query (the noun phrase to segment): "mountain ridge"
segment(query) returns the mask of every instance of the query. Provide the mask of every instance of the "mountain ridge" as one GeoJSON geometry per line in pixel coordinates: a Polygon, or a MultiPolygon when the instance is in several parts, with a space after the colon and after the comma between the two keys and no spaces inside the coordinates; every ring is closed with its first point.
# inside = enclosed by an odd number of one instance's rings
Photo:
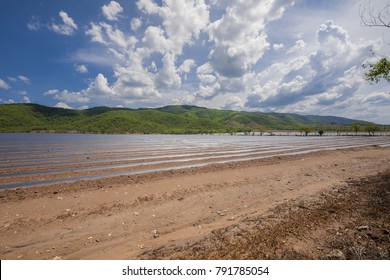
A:
{"type": "Polygon", "coordinates": [[[213,109],[191,105],[172,105],[156,108],[142,108],[138,109],[122,108],[113,108],[102,106],[82,110],[58,108],[29,103],[31,104],[0,104],[0,132],[21,132],[52,131],[88,133],[117,133],[121,134],[130,133],[138,134],[143,133],[181,134],[198,133],[228,133],[273,130],[298,130],[303,126],[307,126],[312,129],[339,130],[348,130],[353,122],[368,123],[363,121],[334,116],[301,115],[290,113],[275,113],[253,112],[213,109]]]}

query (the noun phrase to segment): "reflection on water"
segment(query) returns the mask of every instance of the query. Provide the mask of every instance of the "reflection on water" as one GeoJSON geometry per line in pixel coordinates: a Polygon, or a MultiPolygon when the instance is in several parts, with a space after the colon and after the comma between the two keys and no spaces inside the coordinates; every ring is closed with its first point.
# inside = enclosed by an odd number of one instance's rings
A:
{"type": "Polygon", "coordinates": [[[83,179],[94,179],[112,176],[138,174],[148,172],[204,166],[211,163],[217,164],[252,160],[276,156],[282,156],[324,150],[374,145],[383,146],[390,146],[390,137],[326,137],[242,136],[220,135],[96,135],[74,134],[19,134],[0,134],[0,188],[9,188],[78,180],[83,179]]]}

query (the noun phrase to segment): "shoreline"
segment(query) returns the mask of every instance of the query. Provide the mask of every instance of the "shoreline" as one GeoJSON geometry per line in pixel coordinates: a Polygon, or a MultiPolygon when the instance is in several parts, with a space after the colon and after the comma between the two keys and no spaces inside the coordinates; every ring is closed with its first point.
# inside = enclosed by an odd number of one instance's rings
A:
{"type": "Polygon", "coordinates": [[[319,152],[281,157],[276,157],[248,162],[232,163],[138,175],[122,176],[96,180],[71,182],[52,185],[0,190],[0,231],[2,238],[0,242],[0,254],[2,259],[131,259],[150,258],[175,258],[175,254],[167,255],[156,255],[153,250],[166,246],[178,246],[195,243],[211,236],[213,232],[233,226],[244,224],[249,219],[255,219],[286,203],[297,206],[306,201],[314,201],[324,193],[335,188],[348,186],[347,181],[375,175],[390,168],[390,148],[369,147],[319,152]]]}
{"type": "Polygon", "coordinates": [[[18,131],[0,132],[0,135],[5,134],[53,134],[76,135],[99,135],[103,136],[114,135],[122,136],[131,135],[167,135],[178,136],[182,135],[186,136],[191,135],[195,135],[199,136],[203,135],[228,136],[245,136],[268,137],[278,136],[293,137],[369,137],[390,136],[390,131],[376,131],[373,135],[363,131],[359,131],[357,135],[354,131],[346,130],[342,130],[338,131],[334,130],[328,130],[324,134],[320,135],[316,132],[310,132],[307,136],[301,131],[295,129],[289,130],[271,130],[259,131],[252,131],[248,133],[242,132],[215,132],[193,133],[102,133],[71,131],[18,131]]]}

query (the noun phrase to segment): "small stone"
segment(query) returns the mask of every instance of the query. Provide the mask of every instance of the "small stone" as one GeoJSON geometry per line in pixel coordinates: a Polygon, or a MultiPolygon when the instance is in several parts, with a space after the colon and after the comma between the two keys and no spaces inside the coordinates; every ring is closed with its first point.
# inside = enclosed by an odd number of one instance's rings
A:
{"type": "Polygon", "coordinates": [[[144,248],[144,244],[142,243],[140,244],[138,244],[138,248],[143,249],[144,248]]]}
{"type": "Polygon", "coordinates": [[[220,216],[225,216],[225,214],[220,211],[217,211],[217,214],[220,216]]]}
{"type": "Polygon", "coordinates": [[[51,260],[61,260],[61,256],[56,256],[51,260]]]}
{"type": "Polygon", "coordinates": [[[363,230],[367,230],[370,228],[366,225],[362,225],[358,227],[357,226],[357,230],[362,231],[363,230]]]}
{"type": "Polygon", "coordinates": [[[59,196],[58,198],[57,196],[57,200],[63,200],[63,197],[59,196]]]}
{"type": "Polygon", "coordinates": [[[153,230],[152,233],[153,238],[158,238],[159,236],[159,231],[157,230],[153,230]]]}
{"type": "Polygon", "coordinates": [[[326,259],[331,260],[344,260],[346,259],[344,253],[341,251],[337,249],[332,250],[330,253],[329,252],[326,256],[326,259]]]}
{"type": "Polygon", "coordinates": [[[138,212],[134,212],[134,216],[137,216],[141,213],[138,212]]]}
{"type": "Polygon", "coordinates": [[[305,202],[301,201],[298,203],[298,207],[302,209],[306,209],[308,207],[305,206],[305,202]]]}

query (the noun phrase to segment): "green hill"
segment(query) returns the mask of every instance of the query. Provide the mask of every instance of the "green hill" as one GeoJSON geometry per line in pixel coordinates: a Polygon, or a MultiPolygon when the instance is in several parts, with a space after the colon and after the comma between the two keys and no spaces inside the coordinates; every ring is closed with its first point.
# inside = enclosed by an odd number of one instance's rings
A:
{"type": "Polygon", "coordinates": [[[212,133],[241,132],[272,130],[295,130],[304,125],[314,127],[321,127],[325,129],[330,129],[335,127],[347,129],[355,120],[330,116],[305,116],[293,114],[250,112],[242,112],[226,110],[220,110],[186,105],[174,106],[169,106],[153,109],[133,109],[98,107],[82,110],[74,110],[49,107],[36,104],[1,104],[0,109],[0,132],[19,132],[52,131],[63,132],[70,131],[82,133],[159,133],[173,134],[178,133],[184,134],[189,133],[212,133]]]}

